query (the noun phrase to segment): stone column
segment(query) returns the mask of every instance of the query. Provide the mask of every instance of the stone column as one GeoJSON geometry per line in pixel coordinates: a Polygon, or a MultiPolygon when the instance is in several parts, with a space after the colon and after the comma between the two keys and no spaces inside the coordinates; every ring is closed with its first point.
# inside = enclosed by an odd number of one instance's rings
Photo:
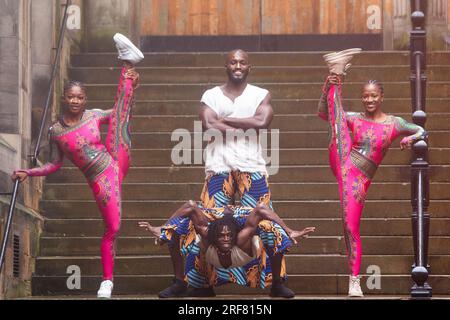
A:
{"type": "Polygon", "coordinates": [[[393,23],[393,46],[395,50],[408,50],[409,46],[409,31],[411,30],[410,13],[410,0],[393,0],[393,17],[392,15],[393,23]]]}
{"type": "MultiPolygon", "coordinates": [[[[0,0],[0,71],[0,134],[0,192],[11,192],[12,186],[9,176],[14,169],[28,166],[27,156],[29,152],[31,136],[31,102],[32,98],[31,55],[31,15],[32,7],[31,0],[0,0]]],[[[41,218],[38,213],[26,207],[37,207],[39,196],[34,191],[41,181],[37,179],[21,185],[6,253],[6,257],[3,271],[0,277],[0,298],[25,296],[31,294],[30,281],[36,255],[37,241],[41,228],[41,218]]],[[[0,200],[0,234],[2,234],[10,197],[1,195],[0,200]]]]}
{"type": "Polygon", "coordinates": [[[135,31],[130,29],[130,8],[131,4],[129,0],[86,0],[84,3],[85,28],[86,42],[86,50],[98,52],[111,52],[116,50],[111,37],[117,32],[121,33],[131,38],[133,38],[135,31]]]}
{"type": "Polygon", "coordinates": [[[55,27],[55,1],[51,0],[32,0],[32,22],[31,45],[32,52],[31,56],[32,70],[32,136],[36,137],[39,131],[39,127],[47,95],[51,75],[55,43],[54,39],[55,27]]]}
{"type": "Polygon", "coordinates": [[[1,71],[0,76],[0,172],[1,177],[0,190],[4,192],[12,186],[5,177],[9,175],[13,169],[25,164],[22,160],[26,158],[31,136],[30,127],[30,106],[31,90],[30,67],[30,12],[31,4],[29,0],[17,1],[0,0],[0,67],[1,71]]]}
{"type": "Polygon", "coordinates": [[[393,4],[394,6],[393,0],[383,0],[383,48],[385,51],[389,51],[393,50],[393,4]]]}
{"type": "Polygon", "coordinates": [[[447,0],[427,0],[427,13],[426,17],[427,19],[426,23],[427,35],[427,44],[428,50],[432,51],[439,50],[445,50],[447,45],[445,40],[447,35],[448,28],[447,19],[447,0]]]}

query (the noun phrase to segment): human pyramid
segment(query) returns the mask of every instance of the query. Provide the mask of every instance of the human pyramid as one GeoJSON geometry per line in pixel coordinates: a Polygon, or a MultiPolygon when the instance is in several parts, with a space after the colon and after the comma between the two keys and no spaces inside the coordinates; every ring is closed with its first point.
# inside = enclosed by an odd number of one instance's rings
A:
{"type": "MultiPolygon", "coordinates": [[[[293,245],[315,231],[315,227],[307,227],[301,230],[292,230],[273,209],[266,167],[259,141],[243,137],[233,141],[233,145],[209,143],[206,149],[205,169],[206,175],[200,202],[189,200],[173,213],[163,226],[154,226],[144,221],[137,224],[157,237],[159,245],[167,244],[174,271],[174,283],[159,293],[159,298],[190,297],[215,297],[214,288],[227,283],[235,283],[250,287],[270,288],[270,297],[292,298],[296,295],[287,285],[285,255],[293,245]],[[234,205],[235,193],[239,195],[240,205],[234,205]]],[[[65,86],[62,100],[65,106],[63,114],[49,129],[51,160],[41,167],[15,170],[11,179],[23,181],[29,176],[46,176],[58,170],[62,165],[64,156],[68,157],[85,175],[105,223],[105,230],[101,246],[101,258],[104,278],[96,295],[100,298],[110,298],[113,290],[114,244],[120,228],[122,183],[130,166],[131,137],[129,127],[130,116],[134,103],[134,91],[139,85],[139,76],[135,67],[145,56],[126,36],[115,34],[114,39],[122,65],[121,74],[113,108],[108,110],[86,109],[87,99],[85,87],[81,82],[71,81],[65,86]],[[105,145],[100,138],[100,124],[109,124],[105,145]]],[[[369,80],[362,89],[363,112],[345,112],[342,106],[341,90],[344,77],[350,66],[349,61],[362,50],[355,48],[323,55],[329,70],[318,106],[318,116],[328,122],[330,131],[329,150],[330,166],[337,181],[340,197],[340,208],[347,248],[349,271],[349,297],[363,297],[359,277],[362,253],[359,224],[367,192],[375,173],[391,143],[399,136],[405,136],[399,144],[402,150],[427,137],[424,129],[399,117],[385,114],[381,109],[384,86],[376,80],[369,80]]],[[[238,49],[227,53],[225,68],[228,79],[226,83],[205,91],[201,99],[200,116],[204,129],[213,129],[225,133],[230,130],[267,129],[272,121],[273,114],[269,91],[247,83],[247,77],[250,71],[249,56],[245,51],[238,49]]]]}

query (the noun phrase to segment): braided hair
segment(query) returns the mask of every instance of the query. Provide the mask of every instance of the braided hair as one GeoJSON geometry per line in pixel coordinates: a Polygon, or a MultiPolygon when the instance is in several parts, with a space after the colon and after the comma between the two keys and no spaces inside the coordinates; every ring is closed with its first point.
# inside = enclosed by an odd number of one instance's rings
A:
{"type": "Polygon", "coordinates": [[[374,85],[374,86],[378,87],[378,88],[383,96],[384,92],[384,87],[382,83],[377,80],[371,79],[366,82],[364,86],[370,85],[374,85]]]}
{"type": "Polygon", "coordinates": [[[70,89],[74,87],[78,87],[81,88],[84,93],[86,93],[86,88],[84,83],[80,81],[70,80],[71,81],[66,82],[64,86],[63,92],[64,96],[70,89]]]}
{"type": "Polygon", "coordinates": [[[215,220],[210,223],[208,228],[207,239],[210,244],[217,246],[218,237],[224,226],[228,226],[231,232],[232,246],[236,244],[237,239],[237,235],[242,229],[242,228],[237,221],[233,216],[233,213],[227,206],[224,211],[224,215],[223,218],[215,220]]]}

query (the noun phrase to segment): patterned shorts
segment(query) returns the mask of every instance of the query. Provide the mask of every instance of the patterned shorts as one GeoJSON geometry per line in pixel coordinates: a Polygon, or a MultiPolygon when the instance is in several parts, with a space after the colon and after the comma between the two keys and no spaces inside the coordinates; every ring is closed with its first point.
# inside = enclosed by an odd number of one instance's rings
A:
{"type": "Polygon", "coordinates": [[[201,196],[201,203],[204,208],[211,208],[222,207],[234,204],[234,197],[237,190],[240,198],[240,205],[247,207],[254,207],[260,203],[272,208],[271,195],[267,176],[260,173],[252,173],[236,171],[222,173],[210,174],[206,177],[201,196]]]}

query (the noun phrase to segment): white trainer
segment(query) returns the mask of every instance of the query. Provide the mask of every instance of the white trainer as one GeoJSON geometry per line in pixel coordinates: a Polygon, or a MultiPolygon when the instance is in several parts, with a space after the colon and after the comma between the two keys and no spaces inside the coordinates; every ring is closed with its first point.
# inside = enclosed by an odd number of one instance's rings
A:
{"type": "Polygon", "coordinates": [[[333,52],[323,55],[323,57],[325,60],[326,62],[327,60],[328,59],[334,57],[337,53],[338,52],[333,52]]]}
{"type": "Polygon", "coordinates": [[[359,53],[363,50],[360,48],[349,48],[351,49],[347,49],[337,52],[333,52],[323,55],[324,60],[327,61],[332,60],[345,55],[354,55],[359,53]]]}
{"type": "Polygon", "coordinates": [[[113,38],[114,40],[119,54],[118,59],[128,61],[134,65],[138,63],[144,59],[143,53],[125,36],[119,33],[116,33],[113,38]]]}
{"type": "Polygon", "coordinates": [[[328,66],[330,72],[339,75],[345,75],[346,72],[351,65],[349,62],[353,57],[356,54],[360,53],[362,49],[358,48],[351,48],[353,49],[348,49],[338,52],[334,52],[324,55],[324,59],[328,66]]]}
{"type": "Polygon", "coordinates": [[[103,281],[102,281],[99,289],[97,293],[97,298],[110,299],[111,297],[112,292],[113,288],[113,282],[110,280],[105,280],[103,281]]]}
{"type": "Polygon", "coordinates": [[[348,296],[351,297],[364,297],[360,284],[360,276],[354,276],[350,275],[349,280],[349,287],[348,296]]]}

